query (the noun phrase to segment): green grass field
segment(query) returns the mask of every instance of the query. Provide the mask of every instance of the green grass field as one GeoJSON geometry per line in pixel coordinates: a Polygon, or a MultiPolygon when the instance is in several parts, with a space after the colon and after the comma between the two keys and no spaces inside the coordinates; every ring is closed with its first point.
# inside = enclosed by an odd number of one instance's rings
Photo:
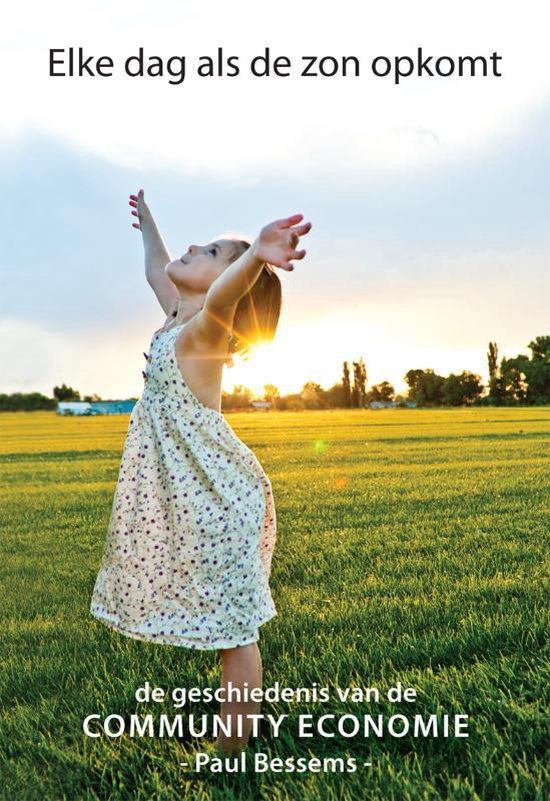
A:
{"type": "MultiPolygon", "coordinates": [[[[228,423],[255,452],[272,480],[278,515],[278,542],[273,562],[272,591],[279,615],[260,630],[265,685],[387,687],[399,681],[419,691],[413,710],[389,704],[264,704],[263,712],[290,713],[288,733],[274,741],[266,730],[252,748],[283,756],[354,756],[359,761],[356,773],[193,774],[178,765],[199,743],[163,739],[88,739],[82,733],[82,720],[90,713],[174,712],[171,708],[137,705],[133,693],[145,680],[162,687],[219,685],[217,654],[136,642],[115,634],[88,616],[89,602],[102,551],[128,417],[60,418],[53,413],[1,414],[2,527],[1,674],[2,725],[0,798],[15,801],[78,799],[224,799],[432,801],[436,799],[502,801],[549,798],[550,786],[545,771],[545,687],[549,686],[544,638],[549,587],[544,562],[547,532],[549,408],[512,409],[351,411],[227,414],[228,423]],[[469,738],[298,738],[290,736],[296,714],[409,713],[469,714],[469,738]]],[[[215,705],[197,705],[193,712],[218,712],[215,705]]]]}

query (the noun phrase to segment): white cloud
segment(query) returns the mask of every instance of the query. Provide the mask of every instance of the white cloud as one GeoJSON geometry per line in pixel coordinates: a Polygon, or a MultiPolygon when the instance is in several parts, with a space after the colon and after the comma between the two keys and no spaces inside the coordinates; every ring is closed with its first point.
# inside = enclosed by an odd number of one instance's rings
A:
{"type": "Polygon", "coordinates": [[[33,322],[13,317],[6,317],[0,321],[0,362],[3,366],[2,393],[38,391],[50,396],[55,385],[65,383],[79,390],[81,395],[97,393],[105,397],[126,397],[140,394],[142,387],[141,370],[145,362],[141,352],[147,348],[146,338],[133,333],[115,332],[108,330],[96,332],[92,336],[76,332],[68,334],[33,322]]]}
{"type": "Polygon", "coordinates": [[[526,112],[540,104],[550,91],[550,78],[546,65],[546,36],[550,15],[546,2],[527,0],[520,7],[508,0],[465,0],[457,7],[435,0],[402,1],[385,4],[346,0],[337,3],[302,3],[280,0],[275,7],[247,0],[208,2],[169,0],[159,3],[112,0],[108,3],[32,0],[10,8],[10,22],[0,33],[2,95],[6,113],[0,123],[0,136],[15,136],[26,130],[51,133],[82,148],[134,168],[164,166],[192,173],[211,173],[234,180],[256,181],[258,174],[316,170],[332,164],[385,169],[445,160],[464,148],[475,147],[495,135],[515,132],[526,112]],[[362,61],[362,77],[344,80],[295,78],[263,80],[247,77],[195,80],[189,73],[182,85],[168,86],[166,79],[105,78],[69,79],[47,77],[48,49],[71,46],[82,46],[88,54],[113,56],[118,66],[142,44],[147,55],[186,55],[189,68],[199,55],[213,53],[222,45],[227,55],[239,55],[242,65],[268,45],[274,55],[288,55],[296,64],[302,54],[357,55],[362,61]],[[502,56],[503,79],[414,79],[399,86],[367,76],[370,59],[377,55],[413,55],[419,46],[433,55],[490,54],[497,50],[502,56]]]}

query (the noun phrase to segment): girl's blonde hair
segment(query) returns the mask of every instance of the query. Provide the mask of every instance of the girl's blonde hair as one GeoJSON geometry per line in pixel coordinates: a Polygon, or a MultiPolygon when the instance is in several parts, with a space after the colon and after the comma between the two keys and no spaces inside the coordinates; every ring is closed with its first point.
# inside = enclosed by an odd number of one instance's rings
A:
{"type": "MultiPolygon", "coordinates": [[[[281,309],[282,293],[281,282],[274,268],[266,262],[259,276],[249,291],[239,302],[236,309],[233,322],[233,329],[229,344],[230,354],[238,354],[247,359],[251,347],[259,342],[267,342],[273,339],[276,331],[281,309]]],[[[244,238],[234,238],[235,247],[232,261],[238,259],[251,246],[251,242],[244,238]]],[[[228,364],[232,366],[232,359],[228,359],[228,364]]]]}

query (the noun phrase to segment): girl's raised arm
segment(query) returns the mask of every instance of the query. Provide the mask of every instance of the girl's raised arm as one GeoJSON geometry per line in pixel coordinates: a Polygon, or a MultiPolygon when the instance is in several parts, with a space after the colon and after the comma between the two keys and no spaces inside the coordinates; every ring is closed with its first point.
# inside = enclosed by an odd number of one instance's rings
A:
{"type": "Polygon", "coordinates": [[[132,215],[138,218],[138,222],[134,222],[133,226],[142,232],[144,250],[145,268],[146,279],[154,291],[167,317],[174,307],[178,297],[177,291],[173,283],[166,274],[164,268],[171,260],[170,256],[152,215],[144,199],[144,192],[141,188],[137,195],[130,195],[129,205],[133,207],[132,215]]]}
{"type": "Polygon", "coordinates": [[[226,337],[231,328],[235,311],[238,303],[252,287],[259,276],[266,262],[272,265],[289,271],[293,270],[292,260],[303,259],[306,254],[305,250],[296,250],[300,238],[311,230],[311,223],[299,224],[304,215],[297,214],[290,217],[278,220],[264,227],[250,248],[238,259],[227,267],[224,271],[212,284],[207,292],[203,308],[197,315],[197,332],[203,340],[213,344],[218,343],[226,337]]]}

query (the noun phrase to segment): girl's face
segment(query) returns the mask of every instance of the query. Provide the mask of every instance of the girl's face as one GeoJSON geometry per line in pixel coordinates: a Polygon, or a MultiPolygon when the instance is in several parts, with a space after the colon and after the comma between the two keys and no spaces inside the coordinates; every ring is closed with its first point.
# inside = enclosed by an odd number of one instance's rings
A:
{"type": "Polygon", "coordinates": [[[202,246],[191,244],[187,251],[179,258],[167,264],[164,271],[178,288],[192,290],[199,292],[207,292],[211,285],[233,260],[235,244],[232,240],[225,240],[221,239],[202,246]]]}

